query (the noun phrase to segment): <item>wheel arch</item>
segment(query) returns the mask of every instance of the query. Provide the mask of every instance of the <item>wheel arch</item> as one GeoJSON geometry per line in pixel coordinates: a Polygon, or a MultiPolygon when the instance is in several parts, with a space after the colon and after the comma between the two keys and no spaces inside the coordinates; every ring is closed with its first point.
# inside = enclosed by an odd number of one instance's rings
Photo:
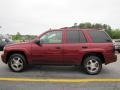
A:
{"type": "Polygon", "coordinates": [[[15,54],[19,54],[23,55],[25,59],[27,64],[28,64],[28,59],[26,53],[23,51],[17,50],[15,51],[9,51],[7,54],[6,59],[6,63],[8,63],[8,61],[11,55],[15,54]]]}
{"type": "Polygon", "coordinates": [[[105,63],[105,58],[102,52],[90,52],[88,53],[87,53],[83,56],[81,64],[82,62],[83,64],[83,62],[86,57],[93,56],[97,56],[101,59],[102,63],[105,63]]]}

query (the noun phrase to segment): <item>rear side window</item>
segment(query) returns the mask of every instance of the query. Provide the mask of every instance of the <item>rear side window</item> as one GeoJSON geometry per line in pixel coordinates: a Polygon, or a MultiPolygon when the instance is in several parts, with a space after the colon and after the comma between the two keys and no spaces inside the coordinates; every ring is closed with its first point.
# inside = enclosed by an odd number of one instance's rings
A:
{"type": "Polygon", "coordinates": [[[112,42],[111,38],[103,31],[89,31],[89,33],[92,38],[93,42],[98,43],[103,43],[112,42]]]}
{"type": "Polygon", "coordinates": [[[77,30],[69,30],[71,31],[67,31],[67,43],[85,43],[86,41],[86,39],[82,32],[77,30]]]}

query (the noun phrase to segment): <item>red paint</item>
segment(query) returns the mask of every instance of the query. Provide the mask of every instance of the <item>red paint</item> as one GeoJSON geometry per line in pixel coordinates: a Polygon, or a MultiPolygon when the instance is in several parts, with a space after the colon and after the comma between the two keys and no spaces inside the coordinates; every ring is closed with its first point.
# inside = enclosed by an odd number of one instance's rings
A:
{"type": "Polygon", "coordinates": [[[84,34],[85,38],[86,36],[87,43],[76,43],[78,44],[65,43],[67,42],[66,33],[67,30],[74,30],[72,29],[67,28],[65,29],[60,29],[58,30],[62,31],[62,44],[43,44],[37,45],[35,42],[35,40],[39,38],[46,33],[53,31],[57,31],[55,30],[51,30],[44,33],[38,37],[34,40],[30,42],[16,44],[12,44],[5,47],[4,54],[2,56],[2,61],[5,63],[7,63],[7,56],[12,52],[20,52],[24,53],[27,59],[28,63],[33,64],[62,64],[66,65],[66,64],[70,65],[73,64],[77,65],[81,64],[82,60],[83,60],[84,56],[90,53],[99,53],[103,55],[105,63],[106,64],[113,62],[114,62],[118,59],[113,51],[113,46],[112,42],[106,43],[94,43],[89,35],[88,30],[90,29],[83,30],[85,29],[78,29],[76,30],[81,30],[84,34]],[[82,48],[83,46],[87,47],[89,48],[82,48]],[[60,48],[57,48],[58,47],[60,48]]]}

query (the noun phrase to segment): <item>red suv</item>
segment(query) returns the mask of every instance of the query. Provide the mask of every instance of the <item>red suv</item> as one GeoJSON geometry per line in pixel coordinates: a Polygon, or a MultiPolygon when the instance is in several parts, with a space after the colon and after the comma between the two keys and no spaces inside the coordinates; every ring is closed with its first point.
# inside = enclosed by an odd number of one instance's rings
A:
{"type": "Polygon", "coordinates": [[[5,46],[4,51],[4,52],[2,55],[2,61],[7,64],[11,70],[15,72],[19,72],[24,70],[28,64],[50,65],[78,65],[87,73],[92,75],[97,74],[101,71],[102,67],[102,64],[108,64],[116,61],[117,60],[117,56],[115,54],[115,48],[113,44],[111,39],[106,32],[99,30],[87,29],[69,28],[63,28],[65,29],[51,30],[50,30],[44,33],[38,37],[34,40],[29,42],[23,43],[13,44],[5,46]]]}

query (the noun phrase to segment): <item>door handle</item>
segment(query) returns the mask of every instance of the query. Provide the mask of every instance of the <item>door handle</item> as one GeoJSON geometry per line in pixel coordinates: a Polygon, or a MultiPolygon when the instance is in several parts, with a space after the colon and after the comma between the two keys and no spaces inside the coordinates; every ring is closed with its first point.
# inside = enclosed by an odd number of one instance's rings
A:
{"type": "Polygon", "coordinates": [[[61,47],[59,46],[57,46],[56,49],[61,49],[61,47]]]}
{"type": "Polygon", "coordinates": [[[82,48],[89,48],[86,46],[82,46],[82,48]]]}

